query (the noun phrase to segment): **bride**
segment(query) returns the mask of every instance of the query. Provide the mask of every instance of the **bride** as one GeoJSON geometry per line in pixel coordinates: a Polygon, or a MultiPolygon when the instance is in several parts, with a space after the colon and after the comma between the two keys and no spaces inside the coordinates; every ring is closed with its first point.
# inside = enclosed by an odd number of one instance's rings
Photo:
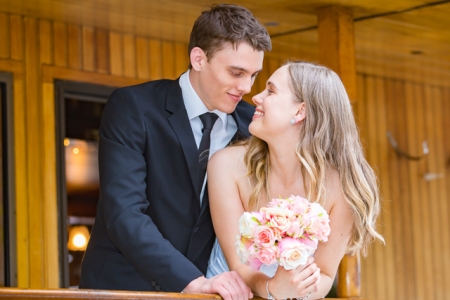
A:
{"type": "Polygon", "coordinates": [[[370,242],[375,239],[384,240],[375,230],[375,222],[379,212],[379,193],[375,174],[364,157],[348,96],[338,76],[332,71],[325,67],[305,62],[288,62],[270,77],[263,92],[253,97],[256,110],[249,129],[253,137],[244,143],[226,148],[214,154],[208,164],[208,184],[211,213],[217,238],[209,263],[207,276],[211,277],[229,269],[237,271],[256,295],[270,299],[296,298],[301,299],[325,297],[331,288],[340,261],[345,253],[354,253],[361,249],[365,255],[370,242]],[[253,271],[239,260],[236,250],[236,238],[239,234],[238,220],[245,211],[256,211],[274,198],[286,198],[292,195],[298,195],[323,206],[329,214],[331,231],[328,242],[319,244],[313,258],[309,258],[308,263],[290,271],[278,266],[266,266],[258,271],[253,271]]]}

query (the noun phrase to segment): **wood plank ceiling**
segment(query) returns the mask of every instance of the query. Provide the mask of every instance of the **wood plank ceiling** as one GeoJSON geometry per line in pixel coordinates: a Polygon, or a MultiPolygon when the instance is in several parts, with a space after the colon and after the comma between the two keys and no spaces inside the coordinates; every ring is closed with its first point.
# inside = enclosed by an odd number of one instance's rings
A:
{"type": "MultiPolygon", "coordinates": [[[[402,0],[276,0],[242,0],[233,2],[249,8],[260,21],[265,24],[272,37],[274,55],[290,58],[317,60],[318,46],[316,9],[327,5],[338,4],[353,8],[355,24],[355,35],[357,70],[364,73],[428,83],[450,87],[450,1],[402,0]]],[[[0,0],[0,11],[58,21],[101,28],[119,32],[179,42],[187,42],[190,30],[194,21],[201,12],[217,1],[205,0],[126,0],[0,0]]]]}

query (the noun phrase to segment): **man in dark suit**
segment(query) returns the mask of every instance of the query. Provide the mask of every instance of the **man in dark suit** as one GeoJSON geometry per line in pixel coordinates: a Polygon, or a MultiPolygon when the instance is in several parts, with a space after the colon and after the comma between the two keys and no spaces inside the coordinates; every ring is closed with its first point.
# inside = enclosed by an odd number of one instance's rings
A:
{"type": "Polygon", "coordinates": [[[192,30],[189,45],[190,67],[178,80],[159,80],[116,90],[110,97],[103,112],[100,130],[99,150],[100,194],[96,219],[82,265],[80,288],[124,290],[163,291],[194,293],[218,293],[226,299],[246,299],[252,296],[251,291],[236,272],[228,272],[209,279],[204,277],[215,236],[210,215],[205,180],[205,163],[199,162],[199,156],[206,152],[208,156],[235,140],[246,138],[249,134],[247,129],[255,108],[241,100],[243,95],[249,93],[257,73],[262,69],[264,51],[272,50],[268,33],[246,8],[233,5],[215,5],[197,19],[192,30]],[[207,112],[213,113],[211,124],[207,126],[202,115],[212,116],[207,112]],[[206,150],[198,150],[206,144],[206,150]]]}

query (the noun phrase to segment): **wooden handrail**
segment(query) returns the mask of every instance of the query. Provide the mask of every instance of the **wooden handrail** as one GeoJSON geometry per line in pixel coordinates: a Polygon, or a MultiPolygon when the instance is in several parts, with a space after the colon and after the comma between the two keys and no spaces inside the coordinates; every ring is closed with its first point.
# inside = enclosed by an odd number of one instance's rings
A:
{"type": "Polygon", "coordinates": [[[177,293],[155,292],[116,291],[108,290],[71,289],[31,289],[9,288],[0,288],[0,298],[16,299],[17,300],[36,299],[36,298],[44,300],[67,299],[72,299],[74,300],[81,299],[140,299],[165,300],[170,299],[195,300],[199,299],[204,300],[218,300],[222,299],[219,295],[213,294],[195,294],[177,293]]]}
{"type": "MultiPolygon", "coordinates": [[[[0,288],[0,299],[29,300],[37,299],[44,300],[48,300],[69,299],[74,300],[97,299],[140,299],[163,300],[199,300],[219,300],[223,299],[219,295],[213,294],[195,294],[177,293],[155,292],[114,291],[108,290],[68,289],[32,289],[10,288],[0,288]]],[[[348,300],[363,300],[359,298],[344,298],[348,300]]],[[[252,299],[263,299],[256,297],[252,299]]]]}

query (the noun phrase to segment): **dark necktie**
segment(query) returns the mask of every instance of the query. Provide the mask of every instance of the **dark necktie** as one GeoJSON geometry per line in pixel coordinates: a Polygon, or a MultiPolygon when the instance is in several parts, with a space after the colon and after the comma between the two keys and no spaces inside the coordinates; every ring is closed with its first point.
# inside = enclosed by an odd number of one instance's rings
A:
{"type": "Polygon", "coordinates": [[[199,180],[200,192],[203,185],[204,180],[205,176],[207,163],[208,161],[211,138],[210,136],[212,128],[218,117],[216,114],[207,112],[199,116],[204,126],[202,131],[203,133],[201,141],[199,147],[199,168],[200,172],[199,180]]]}

